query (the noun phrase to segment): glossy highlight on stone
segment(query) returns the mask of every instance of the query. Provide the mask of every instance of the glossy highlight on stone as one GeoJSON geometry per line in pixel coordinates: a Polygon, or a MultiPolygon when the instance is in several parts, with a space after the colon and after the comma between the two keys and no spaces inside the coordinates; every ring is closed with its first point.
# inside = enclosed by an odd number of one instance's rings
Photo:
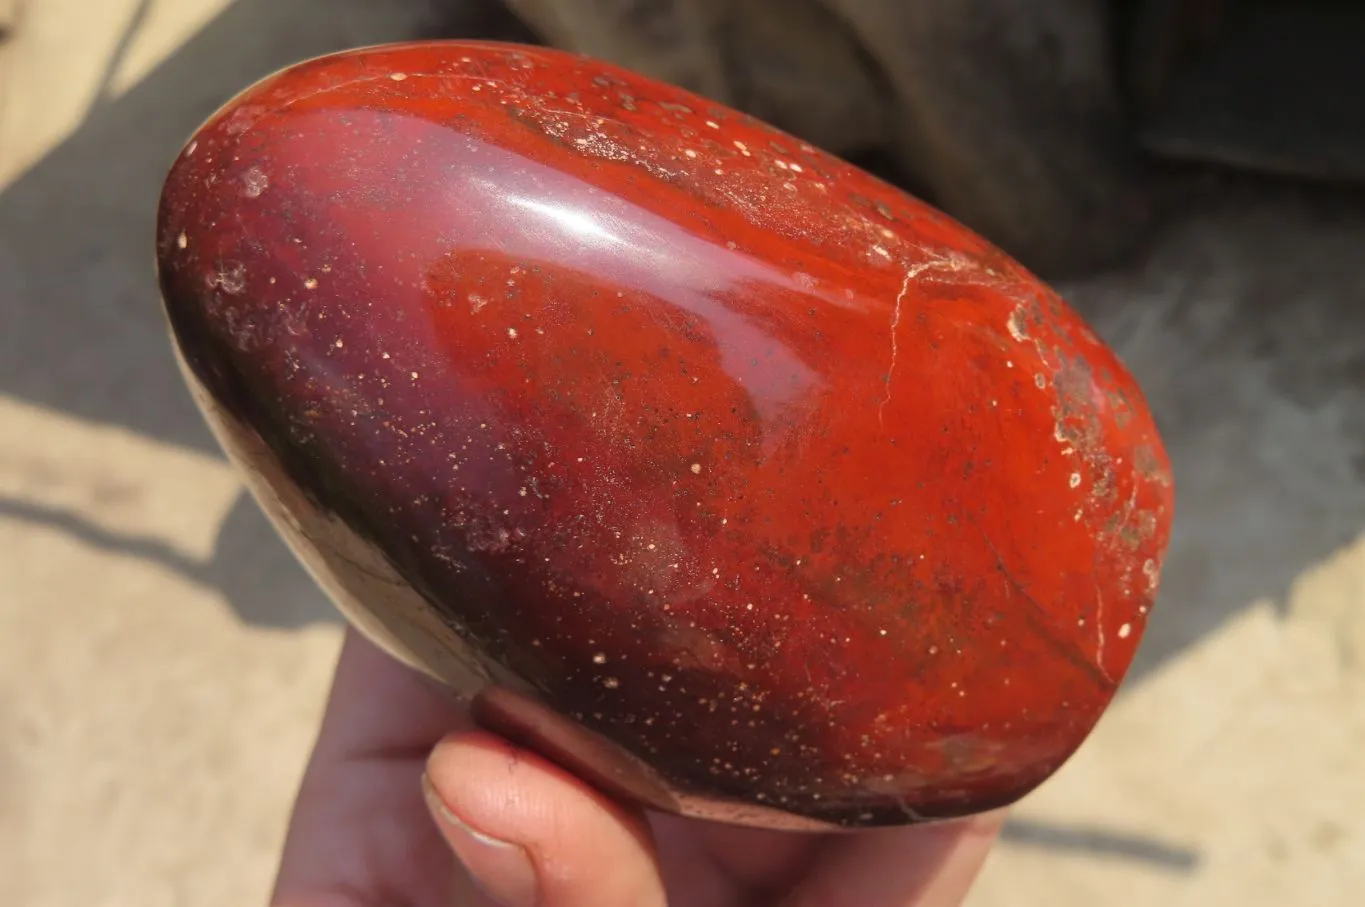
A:
{"type": "Polygon", "coordinates": [[[553,50],[481,41],[376,46],[307,61],[263,79],[227,104],[194,134],[168,174],[159,210],[157,257],[163,300],[187,380],[210,424],[278,529],[351,622],[398,657],[472,699],[479,720],[552,756],[613,793],[680,814],[786,829],[888,825],[960,816],[1014,802],[1054,772],[1084,740],[1124,677],[1155,598],[1174,505],[1167,457],[1139,389],[1118,359],[1055,293],[978,236],[874,177],[748,117],[615,67],[553,50]]]}

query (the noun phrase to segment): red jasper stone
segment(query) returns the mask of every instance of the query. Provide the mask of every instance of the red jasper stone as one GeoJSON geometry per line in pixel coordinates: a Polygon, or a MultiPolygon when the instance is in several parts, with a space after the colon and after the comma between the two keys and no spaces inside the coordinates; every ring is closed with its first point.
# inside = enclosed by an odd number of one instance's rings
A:
{"type": "Polygon", "coordinates": [[[174,162],[160,203],[157,252],[162,293],[189,386],[274,523],[353,623],[397,656],[474,699],[478,716],[620,794],[678,813],[774,827],[875,826],[957,816],[1012,803],[1055,771],[1091,731],[1131,662],[1156,592],[1174,504],[1168,459],[1139,389],[1117,358],[1055,293],[975,234],[872,176],[748,117],[615,67],[549,49],[450,41],[367,48],[304,62],[253,85],[205,123],[174,162]]]}

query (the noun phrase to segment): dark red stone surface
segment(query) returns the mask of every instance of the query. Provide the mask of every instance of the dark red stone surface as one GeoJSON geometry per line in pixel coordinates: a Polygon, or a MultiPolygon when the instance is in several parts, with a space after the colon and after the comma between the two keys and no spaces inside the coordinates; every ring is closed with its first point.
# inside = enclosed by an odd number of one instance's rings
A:
{"type": "Polygon", "coordinates": [[[483,43],[426,43],[360,50],[303,63],[254,85],[207,121],[173,165],[160,206],[157,250],[163,297],[188,379],[211,423],[285,536],[350,618],[401,657],[468,693],[489,682],[524,694],[643,760],[674,790],[848,826],[963,815],[1014,801],[1052,773],[1080,744],[1111,699],[1142,635],[1169,535],[1173,493],[1166,455],[1139,390],[1119,361],[1052,291],[976,236],[900,191],[759,122],[624,71],[553,51],[483,43]]]}

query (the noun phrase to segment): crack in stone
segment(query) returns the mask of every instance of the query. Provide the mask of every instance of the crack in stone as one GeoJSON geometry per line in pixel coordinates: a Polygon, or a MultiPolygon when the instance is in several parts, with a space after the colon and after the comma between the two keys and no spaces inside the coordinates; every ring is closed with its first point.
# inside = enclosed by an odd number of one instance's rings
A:
{"type": "Polygon", "coordinates": [[[999,574],[1028,606],[1023,611],[1023,615],[1033,629],[1056,653],[1106,690],[1111,691],[1117,687],[1117,682],[1101,665],[1097,665],[1065,640],[1050,613],[1037,598],[1033,596],[1008,567],[1001,553],[988,534],[983,530],[981,534],[988,549],[996,559],[999,574]]]}
{"type": "MultiPolygon", "coordinates": [[[[900,288],[893,305],[890,329],[890,359],[886,376],[886,393],[878,409],[878,422],[884,431],[884,411],[892,396],[892,381],[898,357],[898,331],[902,313],[902,305],[909,290],[911,282],[925,272],[941,270],[960,275],[969,268],[969,262],[954,254],[936,257],[906,267],[900,288]]],[[[995,275],[991,272],[992,281],[980,279],[981,275],[972,273],[969,269],[966,282],[984,284],[996,280],[995,275]]]]}
{"type": "Polygon", "coordinates": [[[892,396],[892,381],[898,357],[898,330],[902,312],[902,304],[907,294],[912,280],[925,271],[938,266],[940,262],[932,260],[910,266],[905,272],[900,289],[894,302],[890,330],[890,358],[886,378],[886,392],[878,410],[879,425],[884,429],[884,411],[892,396]]]}
{"type": "Polygon", "coordinates": [[[1105,639],[1104,622],[1104,600],[1103,595],[1097,585],[1095,592],[1096,596],[1096,629],[1097,637],[1096,666],[1106,677],[1110,677],[1104,665],[1105,639]]]}

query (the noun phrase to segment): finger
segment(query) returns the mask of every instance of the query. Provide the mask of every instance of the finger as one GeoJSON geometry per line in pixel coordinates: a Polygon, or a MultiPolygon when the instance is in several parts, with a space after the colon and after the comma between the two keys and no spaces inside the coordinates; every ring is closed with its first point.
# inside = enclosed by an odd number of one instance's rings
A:
{"type": "Polygon", "coordinates": [[[956,907],[963,902],[998,834],[1005,815],[1002,811],[958,821],[866,832],[832,839],[807,877],[781,903],[781,907],[956,907]]]}
{"type": "Polygon", "coordinates": [[[472,726],[466,710],[424,676],[393,658],[352,628],[347,628],[313,757],[315,763],[327,764],[335,762],[399,757],[425,760],[435,742],[451,732],[472,726]]]}
{"type": "Polygon", "coordinates": [[[339,658],[322,725],[295,802],[271,901],[272,907],[377,907],[384,904],[447,905],[455,870],[449,851],[427,818],[420,787],[421,771],[432,744],[444,734],[468,724],[467,718],[420,677],[349,629],[339,658]]]}
{"type": "Polygon", "coordinates": [[[824,843],[825,835],[792,833],[716,823],[663,814],[652,814],[650,820],[662,874],[668,890],[677,904],[711,907],[751,907],[756,904],[769,904],[776,894],[789,890],[811,865],[815,854],[824,843]]]}
{"type": "Polygon", "coordinates": [[[433,752],[427,766],[427,789],[436,823],[467,870],[495,903],[515,907],[665,907],[666,899],[647,830],[641,817],[618,806],[556,766],[491,734],[472,732],[446,738],[433,752]]]}

